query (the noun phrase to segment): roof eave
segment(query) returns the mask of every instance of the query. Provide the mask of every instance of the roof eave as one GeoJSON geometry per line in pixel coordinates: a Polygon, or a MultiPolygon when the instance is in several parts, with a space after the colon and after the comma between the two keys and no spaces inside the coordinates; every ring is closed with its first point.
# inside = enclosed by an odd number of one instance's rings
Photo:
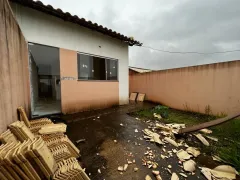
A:
{"type": "Polygon", "coordinates": [[[98,23],[93,23],[90,21],[88,21],[83,18],[79,18],[78,16],[74,15],[72,15],[68,12],[64,12],[60,9],[55,9],[50,5],[44,5],[41,1],[25,0],[9,0],[12,2],[17,3],[30,8],[37,10],[42,12],[59,18],[64,20],[87,28],[101,33],[111,37],[117,39],[126,43],[130,46],[142,46],[142,43],[131,38],[123,35],[112,30],[97,24],[98,23]]]}

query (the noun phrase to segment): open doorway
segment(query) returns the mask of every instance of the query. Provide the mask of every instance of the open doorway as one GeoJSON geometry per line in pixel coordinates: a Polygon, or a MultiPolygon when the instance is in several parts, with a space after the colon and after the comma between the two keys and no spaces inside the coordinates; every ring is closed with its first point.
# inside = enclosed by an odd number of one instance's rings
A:
{"type": "Polygon", "coordinates": [[[29,43],[29,52],[30,68],[31,102],[31,111],[32,117],[61,113],[61,97],[60,76],[60,69],[59,52],[59,48],[52,47],[31,43],[29,43]]]}

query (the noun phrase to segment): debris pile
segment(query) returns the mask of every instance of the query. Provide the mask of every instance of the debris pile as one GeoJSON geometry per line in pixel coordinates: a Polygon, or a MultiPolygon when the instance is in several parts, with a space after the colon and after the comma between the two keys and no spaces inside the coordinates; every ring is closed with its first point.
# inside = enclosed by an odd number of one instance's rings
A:
{"type": "Polygon", "coordinates": [[[42,179],[65,180],[69,179],[90,180],[79,164],[77,159],[79,156],[80,151],[78,149],[69,139],[64,133],[66,130],[66,124],[54,124],[51,120],[46,118],[32,121],[29,121],[25,113],[23,108],[17,108],[20,113],[22,121],[17,121],[9,125],[9,129],[0,135],[0,139],[2,143],[0,146],[0,161],[1,165],[0,172],[0,179],[6,180],[11,179],[41,180],[42,179]]]}
{"type": "Polygon", "coordinates": [[[151,131],[148,129],[144,129],[143,131],[145,135],[144,138],[145,139],[146,139],[151,142],[154,142],[161,145],[164,144],[160,139],[160,135],[151,131]]]}
{"type": "MultiPolygon", "coordinates": [[[[183,171],[178,174],[186,179],[190,175],[194,175],[197,167],[197,163],[193,160],[201,154],[200,150],[194,147],[190,147],[182,140],[176,140],[175,136],[181,128],[185,128],[185,124],[174,124],[176,123],[167,124],[159,123],[159,121],[153,122],[147,121],[148,125],[148,128],[144,129],[143,132],[144,133],[143,138],[147,141],[154,143],[162,148],[163,154],[159,154],[162,159],[166,159],[171,157],[175,154],[179,160],[178,164],[179,164],[183,171]],[[174,148],[171,150],[165,150],[165,144],[171,144],[174,148]]],[[[213,169],[202,167],[201,171],[208,180],[217,179],[221,180],[226,179],[232,180],[236,178],[237,171],[230,166],[222,165],[224,166],[219,166],[213,169]]],[[[142,165],[150,169],[155,169],[151,171],[156,178],[157,179],[162,179],[160,173],[157,169],[158,165],[154,160],[157,155],[148,147],[146,152],[144,153],[144,157],[142,160],[142,165]]],[[[217,143],[218,139],[214,137],[209,136],[213,131],[206,129],[202,129],[198,133],[194,133],[193,136],[190,133],[190,137],[196,137],[200,142],[206,146],[210,146],[210,144],[207,139],[208,139],[217,143]]],[[[171,175],[171,180],[179,180],[179,175],[175,172],[171,172],[172,165],[167,165],[166,169],[171,175]]],[[[161,116],[155,113],[153,115],[156,119],[161,119],[161,116]]],[[[144,179],[152,179],[148,174],[144,179]]]]}
{"type": "MultiPolygon", "coordinates": [[[[135,164],[135,160],[129,161],[131,160],[127,160],[127,163],[122,166],[118,166],[117,170],[122,174],[124,172],[126,172],[129,166],[130,165],[135,164]]],[[[138,170],[137,166],[136,168],[135,166],[133,169],[134,172],[137,172],[138,170]]]]}

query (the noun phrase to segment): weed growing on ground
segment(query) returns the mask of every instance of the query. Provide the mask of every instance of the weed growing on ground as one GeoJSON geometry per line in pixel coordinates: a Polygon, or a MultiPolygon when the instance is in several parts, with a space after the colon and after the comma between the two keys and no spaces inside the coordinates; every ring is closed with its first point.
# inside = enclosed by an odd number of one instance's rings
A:
{"type": "Polygon", "coordinates": [[[169,107],[160,105],[159,105],[155,107],[154,108],[152,111],[154,113],[160,114],[163,118],[168,118],[169,114],[169,107]]]}

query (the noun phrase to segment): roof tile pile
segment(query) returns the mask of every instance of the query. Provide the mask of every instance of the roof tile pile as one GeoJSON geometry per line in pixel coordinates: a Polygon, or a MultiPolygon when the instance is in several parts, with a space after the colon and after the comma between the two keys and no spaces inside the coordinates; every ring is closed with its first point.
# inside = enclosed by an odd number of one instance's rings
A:
{"type": "MultiPolygon", "coordinates": [[[[44,126],[54,125],[50,119],[42,119],[31,121],[29,121],[23,108],[18,108],[22,121],[17,121],[9,125],[9,129],[0,135],[0,139],[2,143],[0,146],[0,179],[7,180],[32,180],[51,179],[58,180],[62,179],[66,180],[70,179],[89,180],[89,178],[79,164],[77,159],[79,156],[80,151],[78,149],[62,131],[57,133],[53,128],[47,130],[49,134],[51,129],[53,129],[53,133],[51,134],[40,135],[36,130],[31,131],[31,127],[38,126],[39,131],[44,128],[44,126]]],[[[56,126],[57,130],[60,127],[56,126]]]]}

